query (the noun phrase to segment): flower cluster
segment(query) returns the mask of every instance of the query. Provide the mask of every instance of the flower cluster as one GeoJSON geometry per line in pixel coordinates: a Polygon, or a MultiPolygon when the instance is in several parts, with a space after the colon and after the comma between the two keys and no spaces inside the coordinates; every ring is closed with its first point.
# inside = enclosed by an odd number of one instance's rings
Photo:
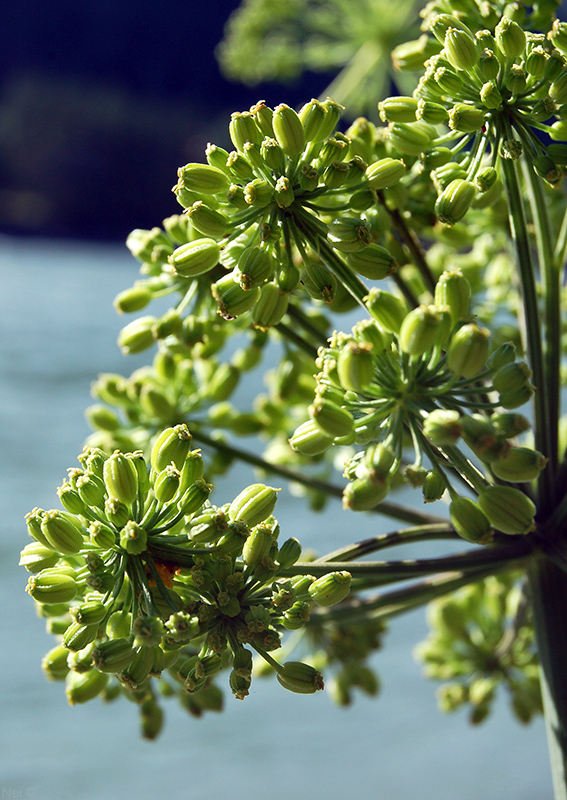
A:
{"type": "Polygon", "coordinates": [[[432,603],[429,608],[429,622],[432,630],[427,639],[416,648],[416,657],[424,663],[428,677],[445,682],[438,694],[440,708],[445,711],[452,711],[466,704],[470,705],[470,720],[475,724],[482,722],[489,713],[499,684],[505,685],[510,694],[511,706],[517,718],[527,724],[534,715],[542,712],[542,702],[533,631],[528,615],[526,599],[517,575],[509,574],[494,576],[432,603]]]}
{"type": "Polygon", "coordinates": [[[281,647],[281,631],[301,629],[308,621],[313,604],[328,607],[343,600],[350,591],[350,573],[330,569],[317,579],[300,570],[296,576],[292,570],[302,551],[296,538],[278,544],[279,525],[273,515],[278,490],[260,483],[248,486],[229,504],[218,508],[208,501],[212,486],[203,479],[204,465],[199,451],[191,449],[191,435],[184,424],[163,430],[152,445],[149,472],[142,452],[105,454],[97,448],[88,448],[79,456],[83,468],[69,470],[69,478],[57,491],[64,510],[34,510],[27,515],[28,530],[34,541],[22,549],[21,562],[31,574],[27,588],[49,628],[61,641],[46,656],[42,665],[50,678],[65,679],[69,703],[83,703],[99,695],[109,698],[123,692],[140,705],[144,735],[153,738],[160,731],[162,714],[157,703],[158,694],[176,694],[192,713],[221,708],[221,692],[211,681],[222,668],[230,668],[229,683],[234,696],[241,699],[247,696],[251,680],[253,650],[275,668],[279,682],[292,692],[311,693],[323,687],[321,675],[314,667],[298,661],[276,662],[271,653],[281,647]],[[156,691],[151,679],[168,676],[156,691]]]}

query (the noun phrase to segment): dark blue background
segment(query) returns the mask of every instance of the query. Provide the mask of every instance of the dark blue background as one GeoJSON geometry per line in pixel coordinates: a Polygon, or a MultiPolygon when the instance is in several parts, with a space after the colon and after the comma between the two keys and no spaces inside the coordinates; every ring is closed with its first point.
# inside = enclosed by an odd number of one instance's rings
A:
{"type": "Polygon", "coordinates": [[[171,190],[179,164],[202,159],[207,140],[226,145],[230,111],[243,110],[261,98],[272,104],[283,102],[295,105],[321,92],[328,81],[323,75],[294,87],[262,87],[252,90],[222,79],[213,51],[222,37],[224,24],[239,4],[236,0],[197,2],[193,0],[80,0],[56,0],[50,3],[33,0],[3,4],[0,37],[0,232],[61,237],[122,240],[133,227],[151,227],[179,209],[171,190]]]}

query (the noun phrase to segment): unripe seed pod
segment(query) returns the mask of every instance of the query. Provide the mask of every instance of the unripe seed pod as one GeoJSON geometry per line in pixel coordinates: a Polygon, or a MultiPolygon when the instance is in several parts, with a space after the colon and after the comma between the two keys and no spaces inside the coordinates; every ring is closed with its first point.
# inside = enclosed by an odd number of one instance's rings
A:
{"type": "Polygon", "coordinates": [[[540,473],[546,465],[548,460],[542,453],[527,447],[512,447],[502,458],[492,462],[491,466],[492,470],[497,477],[508,482],[519,483],[527,482],[537,479],[540,473]]]}
{"type": "MultiPolygon", "coordinates": [[[[81,498],[79,494],[69,481],[65,481],[62,486],[57,489],[57,494],[65,510],[74,515],[80,515],[85,513],[86,509],[86,504],[81,498]]],[[[42,535],[42,541],[44,538],[42,535]]]]}
{"type": "Polygon", "coordinates": [[[116,542],[116,537],[114,531],[109,527],[98,521],[95,521],[89,525],[89,537],[91,542],[99,548],[104,550],[113,547],[116,542]]]}
{"type": "Polygon", "coordinates": [[[311,584],[308,591],[311,598],[318,606],[325,607],[330,607],[344,600],[349,595],[352,576],[348,571],[332,572],[317,579],[311,584]]]}
{"type": "MultiPolygon", "coordinates": [[[[432,125],[436,125],[444,123],[448,120],[448,113],[445,107],[435,102],[421,98],[418,102],[417,112],[416,115],[417,119],[432,125]]],[[[447,148],[433,148],[436,150],[444,150],[447,148]]],[[[420,158],[422,158],[424,154],[420,154],[420,158]]],[[[445,161],[441,161],[441,163],[446,163],[445,161]]]]}
{"type": "Polygon", "coordinates": [[[121,671],[129,665],[135,656],[135,651],[128,639],[124,638],[116,638],[101,643],[94,648],[93,653],[93,658],[96,668],[103,673],[116,673],[121,671]]]}
{"type": "Polygon", "coordinates": [[[200,510],[212,491],[213,485],[208,483],[202,479],[196,479],[193,485],[188,488],[178,503],[179,510],[183,512],[184,516],[189,516],[200,510]]]}
{"type": "Polygon", "coordinates": [[[54,568],[60,556],[51,547],[47,547],[39,542],[35,541],[25,546],[20,554],[19,566],[24,566],[27,571],[31,573],[37,573],[44,569],[54,568]]]}
{"type": "Polygon", "coordinates": [[[368,167],[366,173],[367,180],[372,188],[377,191],[390,187],[398,183],[405,173],[406,169],[404,162],[400,159],[395,159],[387,157],[378,161],[368,167]]]}
{"type": "Polygon", "coordinates": [[[337,288],[337,280],[331,271],[324,265],[320,262],[314,262],[308,261],[301,275],[301,283],[310,296],[314,298],[330,304],[334,299],[337,288]]]}
{"type": "Polygon", "coordinates": [[[103,508],[106,491],[104,482],[97,476],[87,471],[77,479],[76,484],[77,490],[82,501],[87,505],[91,507],[96,507],[103,508]]]}
{"type": "Polygon", "coordinates": [[[211,291],[219,306],[218,311],[219,315],[225,319],[233,319],[247,312],[254,306],[260,295],[260,291],[258,287],[245,291],[235,282],[233,275],[229,273],[211,286],[211,291]]]}
{"type": "Polygon", "coordinates": [[[492,423],[489,419],[480,414],[474,414],[470,416],[463,416],[462,419],[463,438],[467,444],[479,458],[486,462],[491,462],[504,456],[508,450],[509,446],[502,435],[500,435],[492,423]]]}
{"type": "Polygon", "coordinates": [[[85,625],[78,622],[72,622],[63,635],[63,645],[69,650],[73,652],[78,652],[95,640],[98,632],[98,624],[85,625]]]}
{"type": "Polygon", "coordinates": [[[349,341],[340,349],[337,361],[337,370],[341,384],[346,390],[350,390],[356,392],[362,392],[372,381],[374,373],[374,361],[372,351],[372,345],[353,341],[349,341]]]}
{"type": "Polygon", "coordinates": [[[227,230],[228,224],[227,217],[221,212],[205,204],[199,200],[194,203],[187,209],[186,213],[189,218],[194,229],[204,237],[215,239],[222,239],[227,230]]]}
{"type": "Polygon", "coordinates": [[[261,289],[260,297],[253,309],[253,318],[254,326],[262,330],[266,330],[280,322],[284,316],[288,308],[289,302],[289,295],[281,290],[279,286],[271,282],[264,285],[261,289]]]}
{"type": "Polygon", "coordinates": [[[190,451],[192,437],[185,423],[166,429],[159,435],[152,448],[151,455],[151,467],[156,472],[160,472],[167,466],[173,462],[177,469],[181,470],[190,451]]]}
{"type": "Polygon", "coordinates": [[[43,604],[48,604],[67,603],[74,599],[77,593],[77,585],[73,577],[55,568],[53,569],[44,569],[36,575],[30,577],[25,591],[36,601],[43,604]]]}
{"type": "Polygon", "coordinates": [[[136,497],[138,488],[138,477],[136,468],[132,461],[126,457],[126,455],[117,450],[104,462],[103,476],[104,482],[109,496],[116,498],[122,503],[126,505],[131,505],[136,497]]]}
{"type": "Polygon", "coordinates": [[[371,280],[380,280],[389,276],[395,271],[397,265],[395,259],[387,249],[377,244],[370,242],[364,249],[357,251],[348,253],[346,257],[347,264],[356,272],[365,277],[371,280]]]}
{"type": "Polygon", "coordinates": [[[504,407],[509,409],[519,407],[529,400],[533,393],[534,388],[530,381],[532,373],[525,362],[514,362],[501,367],[495,374],[493,380],[494,389],[499,393],[500,402],[504,407]]]}
{"type": "Polygon", "coordinates": [[[64,680],[70,670],[67,661],[69,653],[62,645],[58,645],[47,652],[42,659],[41,665],[49,680],[64,680]]]}
{"type": "Polygon", "coordinates": [[[447,352],[447,363],[449,367],[456,375],[466,378],[472,378],[477,375],[483,370],[488,356],[490,331],[484,328],[480,328],[475,324],[468,324],[461,327],[453,336],[447,352]]]}
{"type": "Polygon", "coordinates": [[[446,32],[444,39],[444,47],[448,61],[457,69],[465,71],[470,71],[476,64],[478,60],[478,53],[476,41],[470,34],[457,28],[449,27],[446,32]]]}
{"type": "Polygon", "coordinates": [[[305,104],[301,109],[298,116],[301,121],[304,130],[305,140],[311,142],[323,141],[319,137],[319,132],[325,120],[327,113],[325,106],[318,100],[312,99],[309,103],[305,104]]]}
{"type": "Polygon", "coordinates": [[[101,601],[95,600],[90,600],[70,609],[72,615],[76,621],[82,625],[92,625],[99,624],[103,620],[107,613],[108,609],[101,601]]]}
{"type": "Polygon", "coordinates": [[[390,489],[390,482],[387,480],[377,483],[367,478],[358,478],[348,483],[343,491],[343,508],[358,511],[363,511],[372,509],[385,499],[390,489]]]}
{"type": "Polygon", "coordinates": [[[461,416],[457,410],[440,409],[436,409],[428,414],[423,424],[423,433],[435,444],[440,447],[447,446],[452,446],[456,444],[461,436],[462,432],[462,427],[461,416]]]}
{"type": "Polygon", "coordinates": [[[278,671],[277,676],[278,682],[285,688],[293,692],[303,694],[311,694],[323,689],[324,685],[322,675],[312,666],[299,662],[286,662],[278,671]]]}
{"type": "Polygon", "coordinates": [[[161,504],[166,504],[175,496],[179,489],[181,476],[180,471],[173,465],[169,465],[156,476],[153,487],[155,495],[161,504]]]}
{"type": "Polygon", "coordinates": [[[120,533],[120,545],[129,555],[137,555],[143,552],[147,549],[147,534],[144,528],[134,521],[130,519],[124,526],[120,533]]]}
{"type": "Polygon", "coordinates": [[[459,536],[469,542],[480,544],[486,544],[492,541],[493,537],[493,530],[489,520],[479,505],[470,498],[457,497],[451,502],[449,511],[452,524],[459,536]]]}
{"type": "Polygon", "coordinates": [[[496,85],[491,81],[487,81],[483,86],[480,92],[480,99],[484,106],[489,109],[494,109],[500,107],[502,104],[502,96],[496,85]]]}
{"type": "Polygon", "coordinates": [[[299,155],[303,150],[305,146],[305,133],[300,118],[294,110],[285,104],[280,104],[274,109],[274,113],[272,119],[272,125],[275,137],[285,154],[292,156],[299,155]]]}
{"type": "Polygon", "coordinates": [[[268,556],[273,544],[273,540],[272,531],[267,527],[260,525],[254,527],[244,544],[242,552],[242,560],[252,569],[259,565],[262,560],[268,556]]]}
{"type": "Polygon", "coordinates": [[[420,355],[427,352],[438,342],[442,327],[441,311],[435,306],[429,306],[421,305],[410,312],[405,318],[399,331],[399,342],[402,351],[411,355],[420,355]]]}
{"type": "Polygon", "coordinates": [[[378,107],[382,121],[387,122],[411,122],[416,120],[416,116],[418,101],[415,97],[411,97],[396,96],[390,97],[378,103],[378,107]]]}
{"type": "Polygon", "coordinates": [[[274,138],[266,137],[263,141],[260,148],[260,153],[267,167],[276,174],[281,174],[285,169],[285,155],[280,145],[274,138]]]}
{"type": "Polygon", "coordinates": [[[212,376],[207,386],[207,395],[215,402],[219,402],[227,400],[233,393],[239,382],[241,373],[233,364],[226,362],[221,364],[212,376]]]}
{"type": "Polygon", "coordinates": [[[138,284],[118,294],[115,299],[113,304],[118,313],[130,313],[138,311],[144,308],[149,303],[152,298],[152,294],[149,288],[145,285],[138,284]]]}
{"type": "Polygon", "coordinates": [[[490,419],[497,431],[503,435],[506,439],[510,439],[530,429],[531,425],[528,419],[522,415],[517,413],[510,413],[501,412],[492,415],[490,419]]]}
{"type": "Polygon", "coordinates": [[[212,238],[202,238],[180,246],[174,252],[169,258],[169,264],[170,264],[174,275],[178,275],[186,278],[195,277],[208,272],[216,266],[219,260],[220,254],[220,247],[212,238]]]}
{"type": "MultiPolygon", "coordinates": [[[[491,48],[485,48],[481,53],[477,67],[483,80],[492,84],[497,78],[500,71],[500,61],[491,48]]],[[[486,93],[489,90],[485,90],[486,93]]]]}
{"type": "Polygon", "coordinates": [[[499,48],[504,55],[509,58],[514,59],[522,55],[524,51],[526,43],[526,35],[522,28],[515,22],[506,17],[502,17],[495,29],[495,34],[496,42],[499,48]]]}
{"type": "Polygon", "coordinates": [[[117,342],[123,354],[126,355],[136,354],[152,346],[155,341],[153,333],[153,327],[156,321],[155,316],[144,316],[132,321],[121,330],[118,337],[117,342]]]}
{"type": "Polygon", "coordinates": [[[65,511],[52,510],[44,513],[41,519],[41,531],[48,546],[52,547],[55,551],[64,555],[70,555],[78,553],[84,544],[83,535],[83,529],[79,521],[72,515],[65,511]]]}
{"type": "Polygon", "coordinates": [[[266,250],[258,247],[248,247],[243,250],[238,260],[238,264],[233,273],[233,279],[239,284],[242,289],[246,291],[262,285],[265,281],[270,279],[274,272],[274,266],[269,254],[266,250]]]}
{"type": "Polygon", "coordinates": [[[330,436],[337,437],[347,436],[354,431],[354,423],[353,418],[350,412],[331,401],[328,401],[322,398],[316,398],[313,403],[309,406],[308,411],[310,417],[321,430],[324,433],[330,436]]]}
{"type": "Polygon", "coordinates": [[[392,333],[399,333],[402,324],[408,312],[406,304],[404,300],[383,290],[373,287],[364,301],[368,310],[371,315],[383,328],[392,333]]]}
{"type": "Polygon", "coordinates": [[[92,669],[84,673],[79,673],[74,671],[70,671],[66,679],[66,695],[69,705],[73,705],[87,702],[96,697],[105,689],[108,679],[108,675],[101,673],[96,669],[92,669]]]}
{"type": "Polygon", "coordinates": [[[480,493],[478,501],[481,508],[496,529],[507,534],[526,534],[535,528],[534,518],[536,511],[536,507],[529,497],[519,490],[513,487],[497,485],[499,486],[489,486],[480,493]]]}
{"type": "MultiPolygon", "coordinates": [[[[418,156],[429,148],[431,142],[435,135],[435,128],[422,121],[418,121],[414,123],[391,123],[388,127],[386,131],[385,137],[397,152],[403,155],[418,156]]],[[[373,187],[377,188],[376,184],[372,182],[373,187]]]]}
{"type": "Polygon", "coordinates": [[[231,503],[228,512],[231,521],[244,521],[249,527],[253,527],[268,518],[272,513],[275,507],[278,489],[261,484],[252,484],[244,489],[231,503]]]}
{"type": "Polygon", "coordinates": [[[324,433],[314,421],[310,419],[300,425],[289,440],[289,443],[293,450],[307,456],[313,456],[318,455],[326,451],[333,443],[334,437],[324,433]]]}
{"type": "Polygon", "coordinates": [[[229,185],[229,181],[226,175],[219,169],[208,164],[190,163],[178,169],[178,174],[179,178],[184,188],[191,191],[201,194],[215,195],[226,191],[229,185]]]}
{"type": "Polygon", "coordinates": [[[483,193],[486,192],[495,185],[498,178],[498,175],[495,169],[491,167],[487,167],[479,172],[475,177],[474,182],[479,192],[483,193]]]}
{"type": "Polygon", "coordinates": [[[284,568],[290,567],[298,561],[301,555],[302,549],[300,542],[292,536],[284,542],[278,550],[277,559],[278,563],[284,568]]]}
{"type": "Polygon", "coordinates": [[[440,307],[448,307],[454,324],[459,321],[467,317],[469,313],[471,293],[470,283],[464,276],[460,269],[445,270],[438,279],[435,289],[435,304],[440,307]]]}
{"type": "Polygon", "coordinates": [[[259,129],[251,112],[236,112],[231,115],[231,120],[229,124],[229,134],[232,142],[239,152],[244,152],[244,145],[248,142],[252,142],[260,144],[264,136],[259,129]]]}
{"type": "Polygon", "coordinates": [[[449,126],[452,130],[456,130],[467,133],[474,132],[480,130],[485,123],[485,113],[483,110],[471,105],[463,103],[456,103],[449,113],[449,126]]]}
{"type": "Polygon", "coordinates": [[[426,475],[422,485],[422,490],[424,501],[425,503],[434,502],[441,499],[447,488],[447,483],[444,477],[436,470],[429,470],[426,475]]]}
{"type": "Polygon", "coordinates": [[[516,350],[515,345],[511,342],[506,342],[498,347],[489,357],[486,364],[487,368],[493,371],[496,371],[505,366],[514,362],[516,357],[516,350]]]}
{"type": "Polygon", "coordinates": [[[469,208],[476,193],[476,188],[473,183],[465,180],[457,179],[451,181],[438,198],[435,205],[435,212],[441,222],[451,226],[464,217],[469,208]]]}
{"type": "Polygon", "coordinates": [[[205,154],[208,164],[221,171],[223,174],[228,175],[230,170],[226,167],[229,154],[225,149],[214,144],[209,143],[205,150],[205,154]]]}

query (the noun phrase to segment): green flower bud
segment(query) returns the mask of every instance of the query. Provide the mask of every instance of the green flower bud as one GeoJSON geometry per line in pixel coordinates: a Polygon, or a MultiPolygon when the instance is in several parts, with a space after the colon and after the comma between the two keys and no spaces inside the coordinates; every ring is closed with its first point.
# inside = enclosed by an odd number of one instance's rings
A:
{"type": "Polygon", "coordinates": [[[441,499],[447,488],[447,483],[444,477],[436,470],[429,470],[426,475],[422,485],[422,490],[424,501],[425,503],[434,502],[441,499]]]}
{"type": "Polygon", "coordinates": [[[343,508],[355,511],[363,511],[372,509],[385,499],[390,489],[390,484],[389,480],[374,482],[371,478],[358,478],[348,483],[343,491],[343,508]]]}
{"type": "MultiPolygon", "coordinates": [[[[326,187],[331,190],[336,189],[343,185],[347,182],[351,168],[351,164],[338,161],[334,161],[325,168],[323,175],[323,182],[326,187]]],[[[361,176],[361,178],[364,171],[363,169],[361,176]]]]}
{"type": "Polygon", "coordinates": [[[147,548],[147,534],[144,528],[134,521],[130,519],[124,526],[120,533],[120,545],[129,555],[136,555],[144,552],[147,548]]]}
{"type": "Polygon", "coordinates": [[[273,138],[266,137],[263,141],[260,148],[260,153],[266,165],[269,169],[277,174],[281,174],[285,169],[285,155],[279,143],[273,138]]]}
{"type": "Polygon", "coordinates": [[[181,496],[190,486],[194,484],[196,480],[202,479],[204,474],[204,462],[199,449],[189,452],[180,473],[180,479],[179,492],[181,496]]]}
{"type": "Polygon", "coordinates": [[[217,146],[217,145],[209,143],[205,150],[205,155],[209,165],[221,171],[223,174],[228,175],[229,171],[226,165],[229,154],[225,149],[217,146]]]}
{"type": "Polygon", "coordinates": [[[172,463],[181,471],[186,459],[190,451],[192,437],[185,423],[166,429],[159,435],[152,448],[151,455],[151,467],[156,472],[160,472],[172,463]]]}
{"type": "Polygon", "coordinates": [[[67,675],[66,682],[66,695],[69,705],[73,705],[87,702],[100,694],[105,688],[109,677],[95,669],[92,669],[84,673],[80,673],[72,671],[67,675]]]}
{"type": "Polygon", "coordinates": [[[65,481],[57,490],[57,494],[64,509],[73,515],[80,515],[85,513],[86,509],[86,504],[81,498],[77,490],[75,489],[70,481],[65,481]]]}
{"type": "Polygon", "coordinates": [[[41,519],[41,529],[45,542],[55,551],[64,555],[70,555],[78,553],[84,545],[83,534],[83,527],[77,518],[65,511],[52,510],[44,513],[41,519]]]}
{"type": "Polygon", "coordinates": [[[423,424],[423,433],[436,445],[442,447],[455,445],[461,436],[462,432],[462,427],[461,416],[457,410],[440,409],[436,409],[428,414],[423,424]]]}
{"type": "Polygon", "coordinates": [[[265,104],[265,101],[260,101],[250,108],[250,110],[258,127],[264,136],[273,136],[273,128],[272,124],[273,114],[273,110],[265,104]]]}
{"type": "Polygon", "coordinates": [[[202,194],[213,195],[223,193],[228,189],[229,181],[226,175],[219,169],[213,166],[196,163],[190,163],[178,169],[178,176],[184,188],[190,191],[202,194]]]}
{"type": "Polygon", "coordinates": [[[104,462],[103,477],[108,494],[112,497],[116,498],[122,503],[126,505],[131,505],[136,497],[138,489],[138,477],[136,468],[130,459],[124,454],[117,450],[104,462]]]}
{"type": "Polygon", "coordinates": [[[105,502],[104,509],[104,513],[110,523],[111,523],[117,527],[121,527],[128,521],[130,513],[130,507],[122,502],[117,498],[110,496],[105,502]]]}
{"type": "Polygon", "coordinates": [[[301,120],[295,111],[285,104],[280,104],[274,109],[274,113],[272,119],[272,125],[276,139],[285,154],[292,156],[299,155],[303,150],[305,146],[305,134],[301,120]]]}
{"type": "Polygon", "coordinates": [[[293,692],[303,694],[311,694],[323,689],[324,685],[322,675],[315,668],[301,662],[287,662],[278,670],[277,677],[279,683],[285,688],[293,692]]]}
{"type": "Polygon", "coordinates": [[[98,521],[94,521],[88,528],[90,541],[97,547],[104,550],[112,548],[116,542],[116,537],[114,531],[108,526],[98,521]]]}
{"type": "Polygon", "coordinates": [[[41,521],[46,512],[43,510],[36,507],[32,511],[27,513],[25,516],[26,523],[29,535],[35,540],[47,548],[53,549],[50,543],[42,532],[41,527],[41,521]]]}
{"type": "Polygon", "coordinates": [[[117,342],[123,354],[128,355],[135,354],[141,352],[154,344],[153,326],[156,320],[154,316],[143,316],[131,322],[122,329],[118,337],[117,342]]]}
{"type": "Polygon", "coordinates": [[[73,577],[66,573],[55,568],[51,569],[45,569],[29,578],[25,591],[36,601],[43,604],[50,604],[67,603],[74,599],[77,593],[77,585],[73,577]]]}
{"type": "Polygon", "coordinates": [[[211,289],[213,296],[219,305],[218,312],[224,319],[233,319],[247,312],[254,306],[260,295],[260,291],[258,287],[245,291],[235,282],[232,274],[228,274],[212,285],[211,289]]]}
{"type": "Polygon", "coordinates": [[[420,355],[427,352],[439,341],[439,337],[443,327],[442,311],[434,305],[429,306],[421,305],[410,312],[405,318],[399,331],[399,342],[402,351],[411,355],[420,355]]]}
{"type": "Polygon", "coordinates": [[[512,487],[499,485],[486,487],[479,495],[478,501],[482,510],[496,529],[506,534],[526,534],[535,528],[534,520],[536,508],[530,498],[518,489],[512,487]]]}
{"type": "Polygon", "coordinates": [[[430,31],[441,44],[444,45],[446,34],[449,29],[458,29],[463,31],[472,36],[471,32],[467,26],[454,15],[444,13],[435,15],[432,19],[428,20],[428,27],[430,31]]]}
{"type": "Polygon", "coordinates": [[[149,303],[152,298],[152,293],[146,285],[138,284],[118,294],[115,299],[113,304],[118,313],[130,313],[138,311],[144,308],[149,303]]]}
{"type": "Polygon", "coordinates": [[[54,568],[59,558],[59,553],[54,552],[51,547],[47,547],[39,542],[35,541],[26,545],[20,553],[20,558],[19,565],[25,567],[27,571],[34,574],[39,572],[44,569],[54,568]]]}
{"type": "Polygon", "coordinates": [[[469,542],[480,544],[487,544],[493,540],[493,531],[489,520],[479,505],[470,498],[457,497],[451,502],[449,510],[452,525],[459,536],[469,542]]]}
{"type": "Polygon", "coordinates": [[[328,607],[335,605],[345,599],[349,595],[352,576],[348,571],[338,571],[330,573],[319,578],[312,583],[309,588],[309,595],[314,602],[319,606],[328,607]]]}
{"type": "Polygon", "coordinates": [[[231,115],[231,120],[229,124],[229,134],[232,142],[239,152],[244,152],[244,145],[248,142],[252,142],[260,144],[264,136],[259,129],[251,112],[236,112],[231,115]]]}
{"type": "Polygon", "coordinates": [[[375,243],[371,242],[361,250],[348,253],[346,257],[347,264],[356,272],[365,277],[371,280],[381,280],[391,275],[395,270],[397,265],[395,259],[387,249],[375,243]]]}
{"type": "Polygon", "coordinates": [[[367,167],[366,175],[367,179],[372,188],[377,191],[393,186],[398,183],[405,173],[406,167],[402,159],[384,158],[367,167]]]}
{"type": "Polygon", "coordinates": [[[476,192],[474,184],[465,180],[456,179],[451,181],[438,198],[435,205],[435,211],[440,221],[450,226],[454,225],[458,221],[463,218],[468,210],[476,192]]]}
{"type": "Polygon", "coordinates": [[[283,626],[288,630],[299,630],[310,620],[310,613],[312,606],[312,602],[302,601],[296,601],[291,608],[285,611],[282,621],[283,626]]]}
{"type": "Polygon", "coordinates": [[[173,273],[185,278],[194,277],[208,272],[216,266],[219,260],[220,252],[219,244],[210,238],[202,238],[180,246],[174,252],[169,258],[169,262],[172,268],[173,273]]]}
{"type": "Polygon", "coordinates": [[[261,289],[260,297],[253,309],[253,318],[254,326],[262,330],[266,330],[280,322],[288,309],[289,301],[289,295],[281,290],[277,284],[273,283],[267,283],[261,289]]]}
{"type": "Polygon", "coordinates": [[[532,373],[525,362],[513,362],[502,367],[497,371],[493,378],[493,384],[494,388],[499,394],[499,399],[502,406],[509,409],[519,407],[529,400],[533,394],[534,388],[530,381],[532,373]]]}
{"type": "Polygon", "coordinates": [[[513,447],[507,451],[503,457],[491,463],[492,470],[497,477],[508,482],[519,483],[527,482],[537,479],[540,473],[546,465],[548,460],[542,453],[527,447],[513,447]]]}
{"type": "Polygon", "coordinates": [[[313,456],[318,455],[326,451],[333,443],[334,437],[324,433],[314,421],[310,419],[300,425],[289,440],[289,443],[293,450],[307,456],[313,456]]]}
{"type": "Polygon", "coordinates": [[[480,98],[482,103],[489,109],[499,108],[502,104],[502,96],[496,85],[491,81],[487,81],[483,86],[480,92],[480,98]]]}
{"type": "Polygon", "coordinates": [[[161,504],[165,504],[172,500],[179,490],[181,475],[180,471],[173,465],[168,465],[165,469],[160,472],[155,479],[153,488],[156,497],[161,504]]]}
{"type": "Polygon", "coordinates": [[[268,518],[272,513],[275,507],[278,489],[261,484],[252,484],[244,489],[231,503],[228,512],[229,518],[233,521],[244,521],[249,527],[253,527],[268,518]]]}
{"type": "Polygon", "coordinates": [[[397,96],[395,97],[390,97],[378,103],[378,107],[382,121],[387,122],[411,122],[416,120],[416,115],[418,102],[416,98],[410,97],[397,96]]]}
{"type": "Polygon", "coordinates": [[[43,658],[41,664],[44,671],[49,680],[64,680],[69,672],[69,667],[67,663],[68,650],[61,645],[57,645],[48,652],[43,658]]]}
{"type": "Polygon", "coordinates": [[[308,163],[302,164],[299,176],[299,183],[302,190],[310,192],[314,190],[318,187],[320,175],[319,171],[310,164],[308,163]]]}
{"type": "Polygon", "coordinates": [[[371,316],[387,331],[393,333],[399,333],[402,324],[408,312],[406,304],[404,300],[383,290],[373,287],[364,301],[371,316]]]}
{"type": "Polygon", "coordinates": [[[460,94],[462,85],[460,76],[451,67],[441,66],[436,69],[434,73],[434,79],[441,94],[451,97],[458,97],[460,94]]]}
{"type": "Polygon", "coordinates": [[[243,210],[248,208],[249,204],[245,196],[242,186],[232,183],[229,188],[226,194],[226,200],[234,209],[243,210]]]}
{"type": "Polygon", "coordinates": [[[66,630],[63,636],[63,645],[69,650],[73,652],[78,652],[95,640],[98,632],[98,624],[94,624],[86,625],[79,622],[73,622],[66,630]]]}
{"type": "Polygon", "coordinates": [[[337,370],[341,384],[345,389],[357,392],[362,392],[372,381],[374,374],[374,362],[372,352],[372,345],[350,341],[341,348],[337,360],[337,370]]]}
{"type": "Polygon", "coordinates": [[[344,111],[344,107],[336,102],[328,96],[322,104],[327,112],[318,131],[317,141],[322,141],[328,138],[333,132],[340,119],[342,111],[344,111]]]}
{"type": "Polygon", "coordinates": [[[514,59],[522,55],[526,45],[526,35],[522,28],[515,22],[506,17],[502,17],[495,29],[495,36],[496,42],[500,50],[507,58],[514,59]]]}
{"type": "Polygon", "coordinates": [[[336,404],[323,398],[316,398],[313,403],[309,406],[308,411],[310,417],[320,429],[324,433],[330,436],[337,437],[348,436],[354,429],[354,423],[353,418],[350,412],[336,404]]]}
{"type": "Polygon", "coordinates": [[[448,61],[457,69],[465,71],[470,71],[476,64],[478,60],[478,52],[475,39],[468,33],[458,28],[449,27],[445,33],[444,42],[444,47],[448,61]]]}
{"type": "Polygon", "coordinates": [[[449,367],[456,375],[466,378],[473,378],[483,370],[488,356],[490,331],[484,328],[480,328],[475,324],[468,324],[461,327],[453,336],[447,352],[447,363],[449,367]]]}
{"type": "Polygon", "coordinates": [[[527,83],[527,75],[523,68],[516,65],[512,65],[505,81],[506,88],[513,94],[520,94],[526,89],[527,83]]]}
{"type": "Polygon", "coordinates": [[[340,162],[346,159],[349,148],[349,140],[341,134],[337,132],[333,137],[326,140],[320,150],[318,158],[316,163],[319,170],[322,171],[333,162],[340,162]]]}
{"type": "Polygon", "coordinates": [[[274,270],[274,266],[271,258],[267,251],[258,247],[248,247],[243,250],[238,260],[238,265],[233,274],[233,278],[240,286],[243,290],[247,291],[261,285],[272,277],[274,270]]]}
{"type": "Polygon", "coordinates": [[[135,651],[128,639],[122,638],[116,638],[101,643],[96,646],[93,651],[93,658],[96,668],[104,673],[117,673],[127,668],[135,656],[135,651]]]}

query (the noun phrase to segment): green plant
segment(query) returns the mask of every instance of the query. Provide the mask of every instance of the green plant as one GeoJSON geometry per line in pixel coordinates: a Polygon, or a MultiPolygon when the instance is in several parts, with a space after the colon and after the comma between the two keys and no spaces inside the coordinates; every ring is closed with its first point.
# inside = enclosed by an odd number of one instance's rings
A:
{"type": "Polygon", "coordinates": [[[555,3],[524,6],[439,0],[423,10],[423,38],[395,48],[396,66],[422,72],[413,95],[385,98],[378,105],[383,126],[359,117],[343,132],[337,129],[342,109],[337,102],[312,100],[297,112],[283,103],[272,110],[263,102],[230,118],[233,152],[208,144],[205,163],[181,166],[174,191],[184,211],[150,231],[134,230],[126,244],[141,263],[142,278],[114,301],[120,313],[142,312],[153,298],[171,296],[171,308],[159,317],[147,314],[124,326],[118,341],[124,353],[138,353],[158,343],[153,363],[129,376],[102,375],[92,388],[98,403],[86,411],[94,432],[58,494],[64,511],[34,509],[26,518],[33,541],[22,550],[22,563],[32,574],[27,588],[59,642],[43,661],[48,676],[65,680],[70,703],[125,694],[139,703],[144,735],[154,739],[161,726],[160,696],[174,696],[194,714],[221,708],[216,674],[225,669],[234,696],[247,696],[255,655],[292,692],[315,693],[331,673],[336,700],[348,704],[354,688],[375,695],[379,682],[367,663],[391,617],[429,602],[432,633],[417,650],[429,676],[443,682],[439,704],[448,711],[468,703],[474,724],[485,719],[498,686],[506,687],[517,719],[525,723],[543,707],[548,724],[556,797],[566,798],[567,714],[564,602],[566,598],[567,428],[559,413],[565,374],[567,212],[562,183],[566,164],[567,26],[553,18],[555,3]],[[341,497],[344,511],[386,514],[407,527],[301,561],[301,543],[279,532],[276,486],[256,482],[223,505],[214,505],[210,481],[239,459],[261,470],[262,480],[299,486],[315,511],[331,498],[341,497]],[[400,544],[461,539],[473,546],[444,557],[382,561],[363,558],[400,544]],[[266,347],[279,356],[252,408],[237,408],[235,392],[243,376],[261,375],[266,347]],[[448,513],[439,517],[389,499],[401,487],[413,487],[424,502],[445,501],[448,513]],[[267,442],[262,456],[237,443],[251,434],[267,442]],[[345,481],[334,478],[338,461],[345,481]]]}

